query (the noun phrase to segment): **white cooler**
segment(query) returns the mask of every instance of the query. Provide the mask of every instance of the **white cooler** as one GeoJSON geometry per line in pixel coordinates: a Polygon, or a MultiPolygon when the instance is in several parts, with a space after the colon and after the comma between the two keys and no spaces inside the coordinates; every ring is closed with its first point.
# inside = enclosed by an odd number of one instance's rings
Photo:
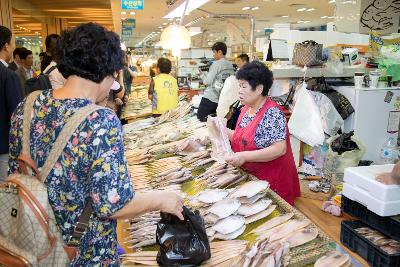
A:
{"type": "Polygon", "coordinates": [[[400,214],[400,185],[385,185],[375,180],[375,177],[380,174],[386,172],[391,172],[393,168],[394,164],[389,164],[387,165],[378,165],[346,168],[344,174],[344,178],[343,195],[350,199],[363,205],[373,212],[381,216],[392,216],[400,214]]]}

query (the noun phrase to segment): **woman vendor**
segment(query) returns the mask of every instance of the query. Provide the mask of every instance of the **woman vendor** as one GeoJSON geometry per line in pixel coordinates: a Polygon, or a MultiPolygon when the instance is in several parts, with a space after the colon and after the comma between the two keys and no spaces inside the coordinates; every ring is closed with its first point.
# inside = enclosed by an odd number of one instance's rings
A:
{"type": "Polygon", "coordinates": [[[271,100],[267,95],[273,83],[273,74],[265,65],[260,62],[252,62],[247,64],[237,72],[236,76],[239,82],[239,98],[244,106],[239,117],[235,131],[227,129],[231,141],[232,149],[235,153],[231,156],[227,158],[227,162],[235,166],[240,166],[247,171],[261,180],[265,180],[269,182],[270,188],[276,192],[291,205],[294,205],[295,198],[300,196],[300,190],[299,181],[290,143],[290,137],[285,117],[278,104],[271,100]]]}

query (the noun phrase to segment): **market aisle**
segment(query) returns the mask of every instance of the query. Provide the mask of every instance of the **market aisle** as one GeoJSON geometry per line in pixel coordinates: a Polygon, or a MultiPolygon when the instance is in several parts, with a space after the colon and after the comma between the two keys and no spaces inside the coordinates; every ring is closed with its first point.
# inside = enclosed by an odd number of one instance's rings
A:
{"type": "Polygon", "coordinates": [[[367,262],[362,258],[358,254],[354,253],[341,244],[340,238],[341,221],[346,220],[355,219],[345,213],[342,217],[336,217],[326,213],[321,210],[322,202],[323,201],[310,199],[300,197],[296,199],[295,207],[306,216],[323,231],[329,236],[347,252],[361,264],[364,266],[369,266],[367,262]]]}

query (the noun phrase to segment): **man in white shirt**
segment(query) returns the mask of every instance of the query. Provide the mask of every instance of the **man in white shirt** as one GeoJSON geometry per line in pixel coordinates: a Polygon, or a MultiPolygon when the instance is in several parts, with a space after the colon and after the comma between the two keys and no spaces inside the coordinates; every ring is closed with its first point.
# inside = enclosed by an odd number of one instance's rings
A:
{"type": "MultiPolygon", "coordinates": [[[[235,75],[232,75],[228,78],[227,78],[222,89],[219,99],[217,110],[217,117],[221,118],[221,119],[225,118],[229,111],[230,106],[238,100],[239,100],[238,93],[238,82],[235,75]]],[[[236,63],[238,67],[238,69],[242,68],[245,64],[249,63],[249,56],[246,54],[240,54],[236,59],[236,63]]]]}
{"type": "Polygon", "coordinates": [[[26,96],[25,91],[25,82],[29,79],[33,78],[37,76],[34,70],[33,69],[33,54],[31,50],[27,50],[22,51],[20,55],[20,66],[18,70],[16,72],[19,77],[20,81],[21,89],[21,94],[24,98],[26,96]]]}

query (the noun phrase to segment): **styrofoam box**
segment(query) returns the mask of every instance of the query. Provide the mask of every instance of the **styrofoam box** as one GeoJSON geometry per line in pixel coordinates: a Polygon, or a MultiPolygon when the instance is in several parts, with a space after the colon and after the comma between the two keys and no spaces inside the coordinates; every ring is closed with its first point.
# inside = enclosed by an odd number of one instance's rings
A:
{"type": "Polygon", "coordinates": [[[359,203],[365,206],[369,210],[381,216],[392,216],[400,214],[400,201],[388,201],[384,202],[374,197],[363,189],[356,186],[351,185],[347,183],[344,183],[343,188],[343,195],[350,199],[359,203]]]}
{"type": "Polygon", "coordinates": [[[388,201],[400,201],[400,185],[386,185],[376,181],[376,176],[383,173],[392,171],[394,164],[388,164],[386,165],[377,165],[357,167],[350,167],[345,169],[344,174],[344,182],[353,186],[355,186],[367,194],[378,200],[385,202],[388,201]]]}

